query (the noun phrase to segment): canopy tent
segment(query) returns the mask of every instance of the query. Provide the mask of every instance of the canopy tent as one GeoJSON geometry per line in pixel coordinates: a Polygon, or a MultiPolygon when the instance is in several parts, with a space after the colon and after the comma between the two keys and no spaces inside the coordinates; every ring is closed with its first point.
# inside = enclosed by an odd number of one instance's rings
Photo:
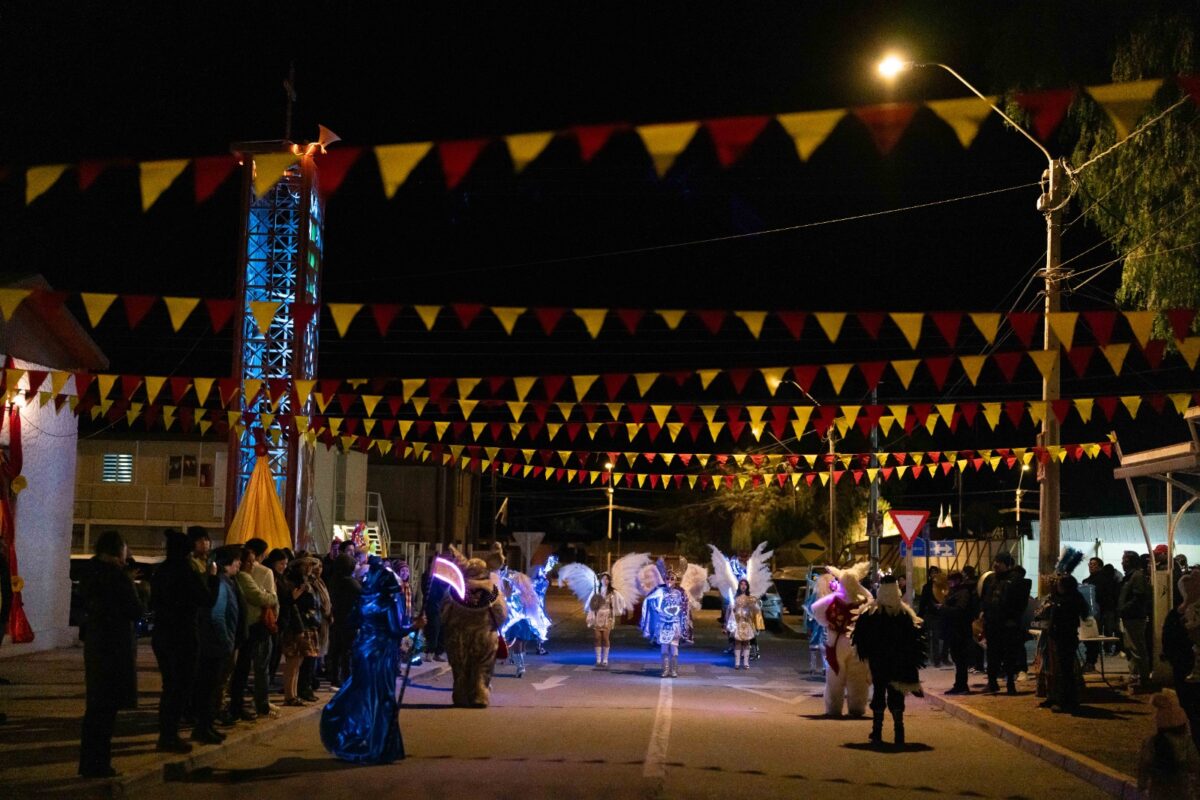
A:
{"type": "Polygon", "coordinates": [[[273,480],[267,457],[261,454],[257,459],[243,497],[229,528],[225,541],[229,544],[243,543],[251,538],[257,537],[265,540],[269,549],[292,547],[292,537],[273,480]]]}

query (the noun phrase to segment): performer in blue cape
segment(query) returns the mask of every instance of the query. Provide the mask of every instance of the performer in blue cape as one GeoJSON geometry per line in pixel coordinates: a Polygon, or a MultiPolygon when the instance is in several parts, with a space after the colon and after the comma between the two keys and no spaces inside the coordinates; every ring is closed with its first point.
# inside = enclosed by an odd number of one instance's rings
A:
{"type": "Polygon", "coordinates": [[[400,641],[413,630],[422,626],[420,619],[412,626],[406,626],[400,583],[396,575],[377,556],[371,556],[357,613],[358,634],[352,649],[350,676],[322,711],[320,730],[322,743],[331,754],[340,759],[360,764],[386,764],[405,757],[399,725],[396,690],[400,641]]]}

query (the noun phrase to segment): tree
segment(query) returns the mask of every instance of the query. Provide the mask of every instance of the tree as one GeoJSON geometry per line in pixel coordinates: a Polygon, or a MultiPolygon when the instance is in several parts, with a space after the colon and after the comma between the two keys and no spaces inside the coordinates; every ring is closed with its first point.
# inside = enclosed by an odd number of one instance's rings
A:
{"type": "MultiPolygon", "coordinates": [[[[1132,137],[1104,155],[1117,141],[1117,134],[1098,103],[1077,103],[1073,115],[1081,133],[1071,163],[1084,166],[1092,158],[1098,159],[1080,170],[1078,199],[1088,220],[1100,230],[1123,260],[1122,277],[1117,299],[1122,305],[1155,310],[1196,307],[1200,302],[1200,271],[1197,258],[1200,234],[1200,112],[1195,103],[1185,103],[1137,137],[1132,137]]],[[[1197,73],[1197,22],[1200,3],[1160,3],[1132,28],[1125,42],[1119,46],[1113,60],[1112,79],[1117,82],[1167,77],[1144,119],[1157,115],[1180,99],[1182,92],[1170,76],[1197,73]]]]}

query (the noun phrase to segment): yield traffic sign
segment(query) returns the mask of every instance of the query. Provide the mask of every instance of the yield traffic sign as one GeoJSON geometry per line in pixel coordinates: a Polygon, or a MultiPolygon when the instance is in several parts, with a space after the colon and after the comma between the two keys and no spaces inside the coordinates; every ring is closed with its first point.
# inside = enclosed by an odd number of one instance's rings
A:
{"type": "Polygon", "coordinates": [[[891,509],[889,513],[893,521],[905,542],[910,545],[918,535],[924,526],[930,514],[930,511],[908,511],[891,509]]]}

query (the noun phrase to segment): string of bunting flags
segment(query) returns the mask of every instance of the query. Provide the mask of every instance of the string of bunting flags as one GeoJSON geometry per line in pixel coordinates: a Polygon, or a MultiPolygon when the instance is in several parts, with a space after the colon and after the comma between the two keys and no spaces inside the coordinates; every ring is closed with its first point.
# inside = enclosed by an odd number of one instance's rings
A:
{"type": "MultiPolygon", "coordinates": [[[[503,146],[515,174],[520,174],[556,141],[568,140],[576,146],[581,163],[590,164],[616,135],[631,131],[640,141],[658,177],[663,177],[698,137],[705,137],[718,164],[727,169],[740,162],[769,127],[776,126],[794,143],[797,158],[804,163],[848,117],[866,129],[879,153],[886,157],[903,137],[917,112],[924,108],[950,127],[963,149],[971,147],[984,121],[993,113],[987,102],[974,96],[916,103],[900,102],[847,108],[634,125],[619,123],[573,126],[568,128],[462,140],[414,142],[363,147],[343,146],[318,157],[321,192],[331,197],[341,185],[350,169],[368,154],[374,157],[385,196],[391,199],[426,159],[435,159],[445,188],[452,191],[464,180],[483,152],[493,145],[503,146]]],[[[1010,98],[1029,115],[1030,127],[1039,139],[1048,143],[1073,104],[1086,95],[1103,109],[1120,141],[1132,132],[1165,81],[1152,79],[1087,87],[1013,93],[1010,98]]],[[[195,203],[207,201],[228,180],[238,163],[233,155],[146,161],[137,163],[142,210],[148,210],[190,167],[195,203]]],[[[122,160],[89,160],[73,165],[64,163],[32,166],[24,171],[26,204],[31,203],[55,186],[72,167],[81,192],[90,188],[107,169],[130,164],[122,160]]],[[[290,153],[256,157],[255,191],[262,195],[298,157],[290,153]]],[[[1200,104],[1200,77],[1179,75],[1170,80],[1200,104]]]]}
{"type": "MultiPolygon", "coordinates": [[[[330,302],[322,304],[340,338],[346,336],[352,324],[366,311],[380,336],[386,336],[403,310],[411,309],[427,331],[432,331],[440,318],[452,316],[464,331],[489,317],[508,335],[512,335],[523,318],[537,322],[525,327],[552,335],[571,318],[594,340],[605,330],[623,330],[632,336],[643,330],[647,320],[656,318],[667,330],[676,331],[685,318],[693,318],[712,335],[731,331],[729,319],[737,319],[746,333],[759,340],[768,319],[772,319],[795,340],[801,339],[811,318],[829,343],[838,343],[849,319],[872,341],[879,338],[886,322],[895,328],[915,351],[920,343],[934,344],[929,335],[935,330],[942,341],[951,347],[958,346],[967,319],[988,344],[994,343],[1002,327],[1029,349],[1043,320],[1049,325],[1064,348],[1071,349],[1077,337],[1090,339],[1102,348],[1111,344],[1117,332],[1145,349],[1153,341],[1155,325],[1161,316],[1175,339],[1184,342],[1191,332],[1198,310],[1183,308],[1161,311],[1100,309],[1081,311],[1000,313],[952,311],[923,312],[755,310],[528,307],[459,303],[441,305],[330,302]]],[[[203,303],[210,329],[216,334],[226,327],[237,309],[237,301],[226,299],[78,292],[89,326],[98,328],[119,300],[129,329],[136,329],[157,304],[162,303],[174,331],[178,333],[203,303]]],[[[251,301],[247,308],[263,335],[285,307],[297,326],[306,326],[323,306],[316,304],[251,301]]],[[[7,320],[28,299],[44,310],[65,302],[72,294],[38,289],[0,288],[0,311],[7,320]]]]}

